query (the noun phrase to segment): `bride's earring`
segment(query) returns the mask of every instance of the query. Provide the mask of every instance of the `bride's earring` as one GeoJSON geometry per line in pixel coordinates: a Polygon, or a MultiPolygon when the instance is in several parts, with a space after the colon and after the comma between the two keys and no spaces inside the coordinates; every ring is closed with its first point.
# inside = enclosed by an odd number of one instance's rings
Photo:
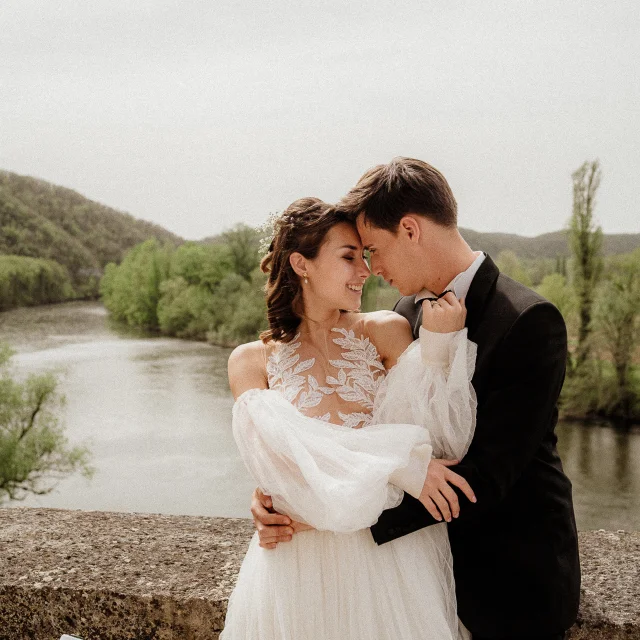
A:
{"type": "Polygon", "coordinates": [[[308,284],[308,276],[307,272],[304,272],[303,275],[304,280],[304,284],[308,284]]]}

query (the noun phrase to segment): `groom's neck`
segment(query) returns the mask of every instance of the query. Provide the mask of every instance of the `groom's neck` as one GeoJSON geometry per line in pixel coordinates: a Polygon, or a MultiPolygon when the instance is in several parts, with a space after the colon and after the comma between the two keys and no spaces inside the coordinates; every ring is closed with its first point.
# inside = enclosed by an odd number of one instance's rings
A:
{"type": "Polygon", "coordinates": [[[435,239],[430,249],[429,272],[425,274],[426,281],[424,287],[439,295],[455,277],[469,268],[476,258],[476,255],[459,233],[456,228],[443,237],[435,239]]]}

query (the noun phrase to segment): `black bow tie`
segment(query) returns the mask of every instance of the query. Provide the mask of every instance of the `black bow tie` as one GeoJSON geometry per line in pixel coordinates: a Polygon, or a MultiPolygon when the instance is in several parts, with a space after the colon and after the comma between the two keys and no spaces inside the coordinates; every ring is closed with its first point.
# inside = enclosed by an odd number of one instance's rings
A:
{"type": "Polygon", "coordinates": [[[446,290],[443,292],[435,297],[431,297],[423,298],[417,301],[416,304],[424,302],[426,300],[433,302],[437,301],[448,293],[453,293],[453,291],[451,290],[446,290]]]}

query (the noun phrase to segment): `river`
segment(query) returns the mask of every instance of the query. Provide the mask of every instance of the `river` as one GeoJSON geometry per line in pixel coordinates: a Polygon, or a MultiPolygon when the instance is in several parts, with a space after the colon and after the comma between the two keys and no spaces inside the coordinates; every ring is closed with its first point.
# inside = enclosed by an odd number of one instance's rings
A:
{"type": "MultiPolygon", "coordinates": [[[[52,493],[7,505],[175,514],[246,517],[253,484],[238,455],[231,435],[230,418],[233,401],[226,380],[226,364],[230,349],[177,339],[147,336],[114,326],[102,304],[95,302],[77,302],[0,312],[0,340],[9,342],[16,352],[11,362],[16,377],[53,370],[59,376],[60,390],[67,398],[63,416],[67,436],[72,444],[86,444],[91,450],[96,473],[91,481],[75,475],[59,482],[52,493]]],[[[578,529],[640,530],[640,431],[621,433],[610,427],[568,423],[558,425],[559,448],[567,474],[573,482],[578,529]]]]}

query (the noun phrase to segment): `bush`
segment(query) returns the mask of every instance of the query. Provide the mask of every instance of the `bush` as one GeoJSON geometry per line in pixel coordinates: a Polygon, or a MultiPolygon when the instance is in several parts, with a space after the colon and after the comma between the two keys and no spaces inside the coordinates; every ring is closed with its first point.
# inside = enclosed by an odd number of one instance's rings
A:
{"type": "Polygon", "coordinates": [[[52,260],[10,255],[0,255],[0,311],[22,306],[27,306],[59,302],[76,296],[66,268],[52,260]]]}
{"type": "Polygon", "coordinates": [[[213,295],[206,286],[198,285],[190,285],[181,275],[161,283],[161,296],[158,306],[158,318],[160,330],[166,334],[186,338],[204,340],[213,323],[213,295]]]}
{"type": "Polygon", "coordinates": [[[7,500],[22,500],[29,494],[43,495],[52,491],[55,486],[55,481],[77,471],[90,478],[94,470],[88,465],[89,451],[83,447],[69,447],[58,416],[58,409],[64,404],[64,398],[56,393],[57,382],[51,374],[29,376],[24,383],[13,381],[9,371],[9,362],[12,352],[6,344],[0,344],[0,504],[7,500]]]}
{"type": "Polygon", "coordinates": [[[250,281],[246,280],[237,274],[229,274],[220,284],[214,296],[213,305],[214,322],[211,330],[207,335],[208,341],[212,343],[232,346],[240,343],[257,339],[259,332],[267,328],[266,306],[263,288],[267,278],[258,268],[252,272],[250,281]]]}
{"type": "Polygon", "coordinates": [[[171,251],[170,246],[161,246],[155,238],[135,246],[126,256],[120,266],[111,263],[106,266],[104,275],[101,281],[100,292],[105,305],[115,318],[133,326],[154,330],[159,329],[158,306],[161,294],[161,283],[169,278],[171,251]]]}

